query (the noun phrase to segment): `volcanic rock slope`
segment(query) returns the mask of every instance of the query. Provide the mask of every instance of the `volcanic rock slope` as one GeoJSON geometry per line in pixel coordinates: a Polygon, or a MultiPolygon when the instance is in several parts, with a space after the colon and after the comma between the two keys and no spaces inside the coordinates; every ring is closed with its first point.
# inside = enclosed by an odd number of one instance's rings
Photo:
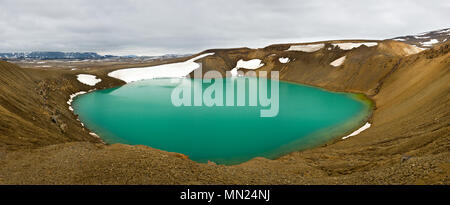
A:
{"type": "MultiPolygon", "coordinates": [[[[202,63],[203,72],[216,70],[224,74],[235,67],[239,60],[260,59],[264,65],[255,71],[279,71],[281,80],[312,85],[335,91],[362,93],[374,100],[375,108],[370,120],[372,127],[358,135],[344,140],[339,139],[317,148],[289,154],[274,160],[256,158],[239,165],[227,166],[197,163],[180,154],[167,152],[144,146],[116,145],[105,145],[98,139],[90,136],[67,108],[68,96],[73,93],[94,88],[78,83],[75,76],[79,72],[47,70],[25,69],[1,61],[0,128],[0,183],[9,184],[449,184],[450,163],[449,118],[450,46],[448,42],[437,44],[421,53],[415,46],[392,40],[378,41],[352,40],[319,42],[308,44],[279,44],[260,49],[239,48],[235,49],[216,49],[204,51],[216,53],[197,61],[202,63]],[[344,56],[345,60],[337,66],[330,63],[344,56]],[[278,58],[290,59],[283,64],[278,58]]],[[[107,76],[108,70],[93,69],[88,72],[103,79],[95,88],[113,87],[124,83],[107,76]]]]}

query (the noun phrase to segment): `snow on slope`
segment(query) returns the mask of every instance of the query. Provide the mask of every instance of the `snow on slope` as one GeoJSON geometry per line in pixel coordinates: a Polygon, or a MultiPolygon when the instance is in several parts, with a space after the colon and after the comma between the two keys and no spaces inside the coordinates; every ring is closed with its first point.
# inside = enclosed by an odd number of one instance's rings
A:
{"type": "Polygon", "coordinates": [[[240,68],[249,69],[253,69],[251,70],[257,69],[263,66],[265,64],[259,59],[254,59],[247,61],[240,59],[237,63],[236,67],[231,70],[232,77],[233,76],[237,76],[238,75],[238,71],[240,68]]]}
{"type": "Polygon", "coordinates": [[[438,33],[450,33],[450,28],[446,29],[443,29],[439,31],[436,32],[438,33]]]}
{"type": "Polygon", "coordinates": [[[82,83],[87,85],[94,86],[98,83],[101,82],[101,79],[97,79],[97,77],[93,75],[85,74],[78,74],[77,76],[77,80],[82,83]]]}
{"type": "Polygon", "coordinates": [[[324,44],[310,44],[306,45],[294,45],[290,46],[290,48],[286,51],[297,51],[310,52],[314,52],[319,50],[323,48],[324,46],[324,44]]]}
{"type": "Polygon", "coordinates": [[[346,139],[352,136],[358,135],[358,134],[367,129],[370,128],[371,125],[368,121],[365,125],[360,128],[349,135],[348,135],[344,137],[342,137],[342,139],[346,139]]]}
{"type": "Polygon", "coordinates": [[[330,63],[330,65],[335,66],[333,67],[337,67],[341,65],[342,65],[346,58],[346,56],[344,56],[342,57],[337,59],[330,63]]]}
{"type": "Polygon", "coordinates": [[[206,53],[193,58],[183,62],[166,64],[155,66],[146,67],[140,68],[134,68],[122,69],[118,70],[108,73],[108,76],[122,80],[128,83],[136,81],[148,79],[163,78],[180,78],[186,76],[196,69],[200,67],[200,65],[193,61],[203,58],[207,56],[214,55],[214,53],[206,53]]]}
{"type": "Polygon", "coordinates": [[[413,36],[414,38],[419,39],[427,39],[431,37],[429,36],[413,36]]]}
{"type": "Polygon", "coordinates": [[[357,48],[363,45],[368,46],[366,47],[370,47],[378,45],[378,43],[374,42],[367,42],[363,43],[336,43],[331,45],[338,46],[340,49],[345,50],[350,50],[354,48],[357,48]]]}
{"type": "Polygon", "coordinates": [[[436,39],[431,39],[431,40],[424,42],[420,42],[420,44],[424,45],[422,46],[427,46],[428,47],[433,45],[434,44],[438,43],[440,42],[436,39]]]}
{"type": "Polygon", "coordinates": [[[291,60],[289,58],[285,57],[280,57],[279,60],[279,62],[284,64],[289,62],[291,60]]]}
{"type": "Polygon", "coordinates": [[[450,36],[450,28],[446,28],[446,29],[435,30],[433,31],[425,32],[415,35],[411,35],[403,36],[392,38],[392,40],[401,41],[408,44],[418,46],[416,47],[422,48],[426,48],[424,49],[430,48],[436,44],[445,42],[450,36]]]}

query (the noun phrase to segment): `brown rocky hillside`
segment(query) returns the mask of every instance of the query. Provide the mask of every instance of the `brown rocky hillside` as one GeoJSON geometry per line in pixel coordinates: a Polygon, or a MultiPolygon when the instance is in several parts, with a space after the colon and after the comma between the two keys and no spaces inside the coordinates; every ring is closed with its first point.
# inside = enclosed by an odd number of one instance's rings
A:
{"type": "MultiPolygon", "coordinates": [[[[349,50],[343,50],[331,44],[345,42],[368,42],[363,40],[319,42],[325,44],[324,48],[314,52],[286,51],[291,45],[274,45],[259,49],[240,48],[236,49],[215,49],[206,51],[216,53],[198,61],[203,63],[203,71],[217,70],[223,73],[234,68],[238,60],[262,59],[264,65],[258,71],[280,71],[281,79],[325,88],[330,90],[363,93],[375,101],[375,109],[371,119],[372,127],[358,135],[344,140],[338,139],[323,146],[304,151],[292,153],[275,160],[257,158],[239,165],[229,166],[196,163],[179,154],[162,151],[144,146],[116,145],[103,145],[100,140],[89,135],[67,108],[66,102],[70,93],[91,89],[75,80],[78,71],[23,69],[7,62],[0,62],[0,120],[0,184],[7,184],[450,184],[450,138],[449,134],[450,80],[450,43],[444,43],[419,53],[407,44],[391,40],[377,41],[378,45],[369,47],[363,46],[349,50]],[[343,56],[347,56],[342,65],[335,67],[329,63],[343,56]],[[289,57],[291,61],[285,64],[279,62],[278,57],[289,57]]],[[[88,71],[104,80],[96,88],[111,87],[124,83],[108,77],[106,72],[118,68],[94,69],[88,71]]]]}

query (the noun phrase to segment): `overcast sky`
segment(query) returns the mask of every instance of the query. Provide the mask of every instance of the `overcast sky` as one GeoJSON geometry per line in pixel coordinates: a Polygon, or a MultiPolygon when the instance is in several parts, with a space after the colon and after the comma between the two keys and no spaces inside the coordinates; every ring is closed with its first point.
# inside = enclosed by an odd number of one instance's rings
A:
{"type": "Polygon", "coordinates": [[[120,1],[100,0],[0,0],[0,52],[25,51],[91,51],[103,54],[125,55],[129,54],[148,55],[156,55],[170,53],[192,53],[211,48],[249,47],[253,48],[265,46],[276,43],[286,43],[336,39],[383,39],[449,27],[450,12],[450,1],[446,0],[425,1],[421,0],[411,1],[406,0],[402,1],[338,0],[309,1],[255,0],[250,1],[238,0],[124,0],[120,1]]]}

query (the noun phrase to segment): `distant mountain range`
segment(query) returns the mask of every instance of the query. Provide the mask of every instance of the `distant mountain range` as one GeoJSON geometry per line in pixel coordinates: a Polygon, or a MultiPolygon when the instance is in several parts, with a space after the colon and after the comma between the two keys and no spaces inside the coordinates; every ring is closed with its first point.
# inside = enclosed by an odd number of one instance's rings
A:
{"type": "Polygon", "coordinates": [[[191,55],[189,54],[168,54],[161,56],[138,56],[132,55],[124,56],[104,55],[100,55],[94,52],[53,52],[37,51],[35,52],[18,52],[4,53],[0,53],[0,59],[13,60],[31,59],[44,60],[67,59],[75,59],[79,60],[92,59],[96,59],[119,58],[140,58],[161,59],[166,59],[184,57],[191,55]]]}

